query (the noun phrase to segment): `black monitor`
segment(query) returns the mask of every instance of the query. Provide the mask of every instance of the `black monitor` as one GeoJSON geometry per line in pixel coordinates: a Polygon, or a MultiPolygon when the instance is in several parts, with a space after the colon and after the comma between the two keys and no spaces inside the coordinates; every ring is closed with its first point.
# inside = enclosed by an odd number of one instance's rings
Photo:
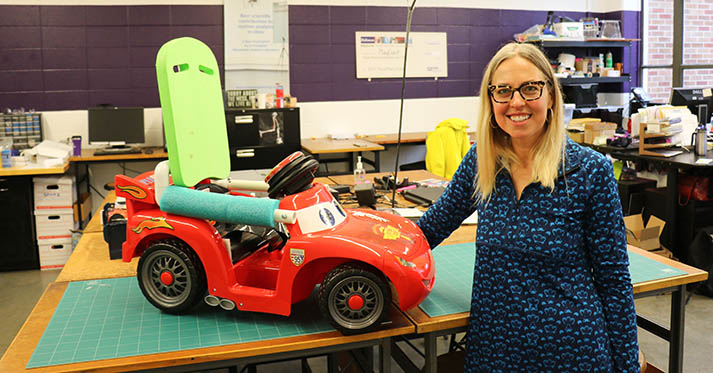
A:
{"type": "Polygon", "coordinates": [[[112,147],[121,147],[127,144],[141,144],[145,142],[144,131],[144,107],[124,107],[102,106],[98,107],[89,108],[88,113],[88,143],[108,145],[112,147]]]}
{"type": "Polygon", "coordinates": [[[704,123],[708,122],[710,114],[713,110],[713,97],[710,93],[712,89],[696,88],[673,88],[671,93],[670,104],[674,106],[687,106],[693,115],[699,116],[699,106],[703,104],[705,112],[703,114],[704,118],[697,118],[704,123]],[[707,91],[708,96],[703,95],[707,91]]]}

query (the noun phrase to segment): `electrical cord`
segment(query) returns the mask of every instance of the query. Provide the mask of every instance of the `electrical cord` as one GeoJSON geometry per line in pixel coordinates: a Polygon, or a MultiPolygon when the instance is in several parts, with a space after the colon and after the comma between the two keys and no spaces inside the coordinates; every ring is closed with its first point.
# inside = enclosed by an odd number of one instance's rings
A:
{"type": "Polygon", "coordinates": [[[416,0],[413,1],[408,11],[405,40],[405,47],[403,69],[402,77],[399,122],[396,153],[395,159],[394,176],[394,183],[392,195],[392,209],[395,205],[396,197],[396,182],[398,179],[398,168],[402,129],[403,119],[403,110],[405,94],[405,84],[407,61],[407,54],[409,42],[409,36],[413,14],[415,7],[416,0]]]}

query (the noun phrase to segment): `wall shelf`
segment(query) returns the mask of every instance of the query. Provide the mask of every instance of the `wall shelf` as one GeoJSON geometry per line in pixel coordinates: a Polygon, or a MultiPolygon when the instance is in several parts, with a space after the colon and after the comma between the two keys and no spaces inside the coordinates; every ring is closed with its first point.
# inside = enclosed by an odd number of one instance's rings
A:
{"type": "Polygon", "coordinates": [[[544,48],[571,48],[608,47],[629,47],[632,41],[636,41],[639,39],[590,39],[582,41],[570,40],[557,40],[545,39],[547,40],[531,41],[529,42],[540,45],[544,48]]]}
{"type": "Polygon", "coordinates": [[[630,81],[630,76],[628,75],[617,77],[579,77],[571,78],[573,77],[565,78],[559,78],[560,83],[564,85],[576,85],[580,84],[603,83],[621,83],[630,81]]]}

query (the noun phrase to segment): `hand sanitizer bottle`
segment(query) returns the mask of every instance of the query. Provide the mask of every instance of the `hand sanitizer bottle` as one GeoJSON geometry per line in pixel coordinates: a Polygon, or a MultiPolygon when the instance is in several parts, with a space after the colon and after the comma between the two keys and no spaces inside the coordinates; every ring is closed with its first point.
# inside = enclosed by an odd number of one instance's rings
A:
{"type": "Polygon", "coordinates": [[[361,156],[357,156],[358,160],[356,166],[354,170],[354,183],[357,184],[361,184],[366,182],[366,173],[363,167],[362,158],[361,156]]]}

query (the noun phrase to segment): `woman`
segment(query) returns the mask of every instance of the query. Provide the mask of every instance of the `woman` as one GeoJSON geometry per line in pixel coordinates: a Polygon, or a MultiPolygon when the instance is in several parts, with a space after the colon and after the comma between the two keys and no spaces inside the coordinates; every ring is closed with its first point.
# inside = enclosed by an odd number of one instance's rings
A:
{"type": "Polygon", "coordinates": [[[636,322],[621,206],[611,163],[603,156],[566,138],[563,121],[563,102],[558,83],[545,55],[534,45],[512,43],[501,48],[489,63],[484,75],[480,93],[480,116],[476,131],[476,142],[464,158],[444,194],[418,222],[433,249],[476,209],[479,214],[471,310],[465,362],[466,371],[639,371],[636,322]]]}

